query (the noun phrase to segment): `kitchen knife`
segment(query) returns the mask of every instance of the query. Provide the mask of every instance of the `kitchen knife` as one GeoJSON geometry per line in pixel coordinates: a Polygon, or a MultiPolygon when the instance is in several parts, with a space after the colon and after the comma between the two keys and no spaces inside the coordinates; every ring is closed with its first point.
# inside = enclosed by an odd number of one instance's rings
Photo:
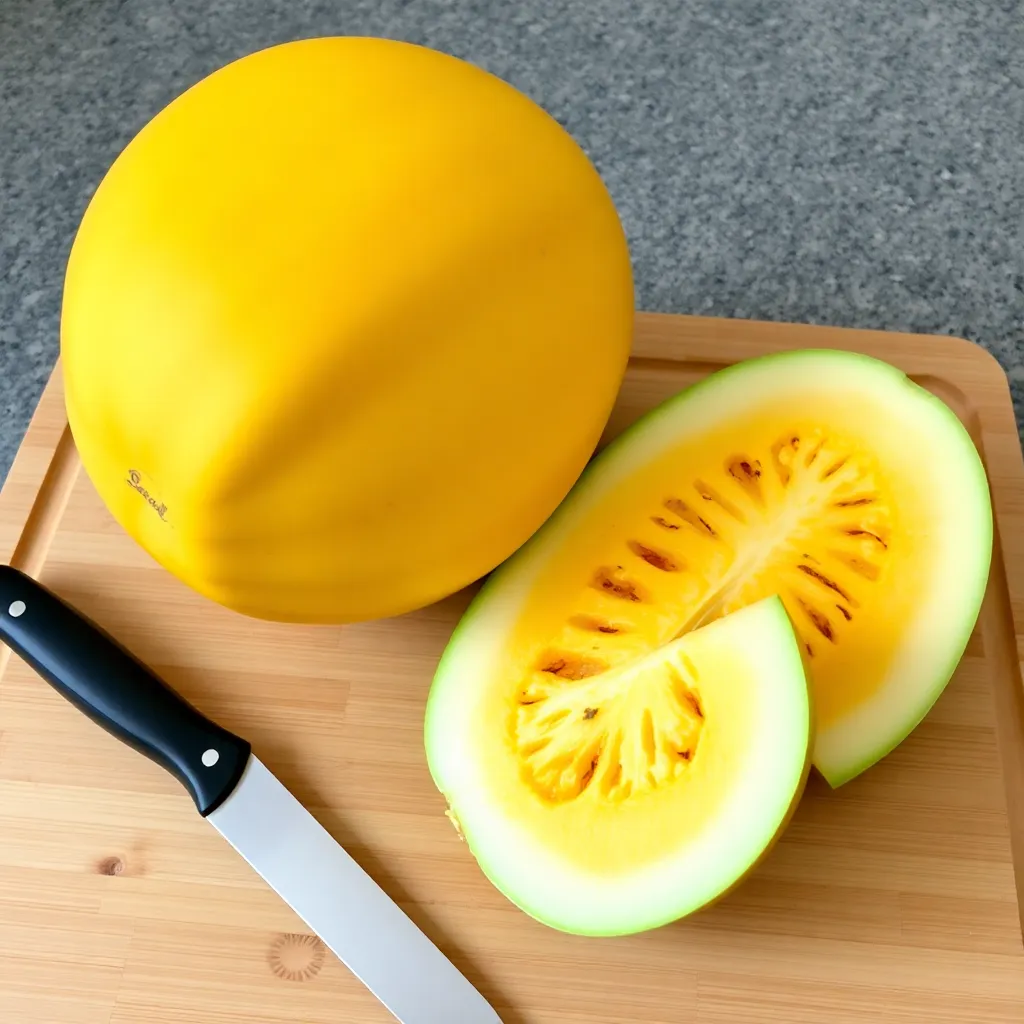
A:
{"type": "Polygon", "coordinates": [[[207,719],[98,626],[33,579],[13,567],[0,565],[0,638],[67,699],[114,736],[151,758],[179,779],[202,815],[213,825],[402,1024],[500,1024],[500,1018],[479,993],[253,754],[249,743],[207,719]]]}

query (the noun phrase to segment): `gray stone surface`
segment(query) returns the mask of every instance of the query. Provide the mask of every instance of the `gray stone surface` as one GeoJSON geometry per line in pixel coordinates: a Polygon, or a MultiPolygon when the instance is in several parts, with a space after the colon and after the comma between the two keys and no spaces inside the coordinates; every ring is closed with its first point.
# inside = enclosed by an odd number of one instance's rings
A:
{"type": "Polygon", "coordinates": [[[243,0],[0,0],[0,477],[6,471],[57,351],[62,273],[74,230],[92,190],[121,147],[166,101],[224,62],[274,42],[316,34],[373,34],[418,41],[468,58],[517,85],[551,111],[589,152],[607,181],[625,223],[635,263],[639,307],[655,310],[958,334],[994,351],[1011,376],[1019,413],[1024,412],[1024,11],[1019,0],[788,0],[689,2],[685,0],[278,0],[272,3],[243,0]]]}

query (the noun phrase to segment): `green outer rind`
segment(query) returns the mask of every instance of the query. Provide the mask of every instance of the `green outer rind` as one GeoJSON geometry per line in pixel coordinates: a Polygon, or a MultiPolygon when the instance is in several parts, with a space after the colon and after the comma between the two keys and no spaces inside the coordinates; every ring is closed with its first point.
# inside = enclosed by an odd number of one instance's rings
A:
{"type": "Polygon", "coordinates": [[[446,786],[443,763],[453,752],[448,722],[463,702],[458,683],[432,692],[428,705],[427,732],[433,739],[430,767],[436,785],[449,799],[465,840],[488,879],[524,912],[554,929],[587,936],[616,936],[654,929],[690,914],[721,898],[745,877],[773,845],[798,802],[807,778],[812,727],[811,701],[800,650],[789,618],[778,597],[769,597],[736,613],[730,620],[748,616],[752,625],[722,620],[705,627],[704,632],[742,630],[760,637],[752,664],[758,677],[751,696],[763,700],[763,714],[777,717],[729,792],[714,823],[671,855],[626,877],[625,885],[635,884],[637,876],[658,876],[646,885],[647,898],[637,901],[619,892],[624,879],[575,872],[580,898],[565,897],[563,888],[574,869],[553,857],[543,865],[543,853],[513,847],[531,842],[521,833],[510,841],[494,835],[471,814],[466,816],[458,785],[446,786]],[[702,853],[703,871],[693,871],[685,859],[699,842],[712,849],[702,853]],[[551,878],[557,871],[564,875],[561,885],[551,878]],[[547,884],[549,893],[539,895],[547,884]]]}

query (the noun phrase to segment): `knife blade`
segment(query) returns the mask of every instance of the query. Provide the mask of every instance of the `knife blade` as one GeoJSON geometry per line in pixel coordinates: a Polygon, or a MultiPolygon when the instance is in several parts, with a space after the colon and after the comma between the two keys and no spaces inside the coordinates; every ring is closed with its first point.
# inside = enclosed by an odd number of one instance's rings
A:
{"type": "Polygon", "coordinates": [[[177,776],[204,816],[402,1024],[502,1024],[496,1013],[464,976],[253,754],[248,742],[206,718],[104,630],[37,581],[11,566],[0,565],[0,638],[67,699],[100,726],[177,776]]]}

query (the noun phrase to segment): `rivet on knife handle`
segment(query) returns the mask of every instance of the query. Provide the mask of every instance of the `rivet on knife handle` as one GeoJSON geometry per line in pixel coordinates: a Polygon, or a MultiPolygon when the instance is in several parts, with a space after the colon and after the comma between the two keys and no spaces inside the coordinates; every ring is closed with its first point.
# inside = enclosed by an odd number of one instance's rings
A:
{"type": "Polygon", "coordinates": [[[11,566],[0,565],[0,637],[66,698],[104,729],[164,767],[181,781],[204,817],[217,808],[235,788],[250,756],[250,744],[205,717],[109,635],[38,582],[11,566]]]}

